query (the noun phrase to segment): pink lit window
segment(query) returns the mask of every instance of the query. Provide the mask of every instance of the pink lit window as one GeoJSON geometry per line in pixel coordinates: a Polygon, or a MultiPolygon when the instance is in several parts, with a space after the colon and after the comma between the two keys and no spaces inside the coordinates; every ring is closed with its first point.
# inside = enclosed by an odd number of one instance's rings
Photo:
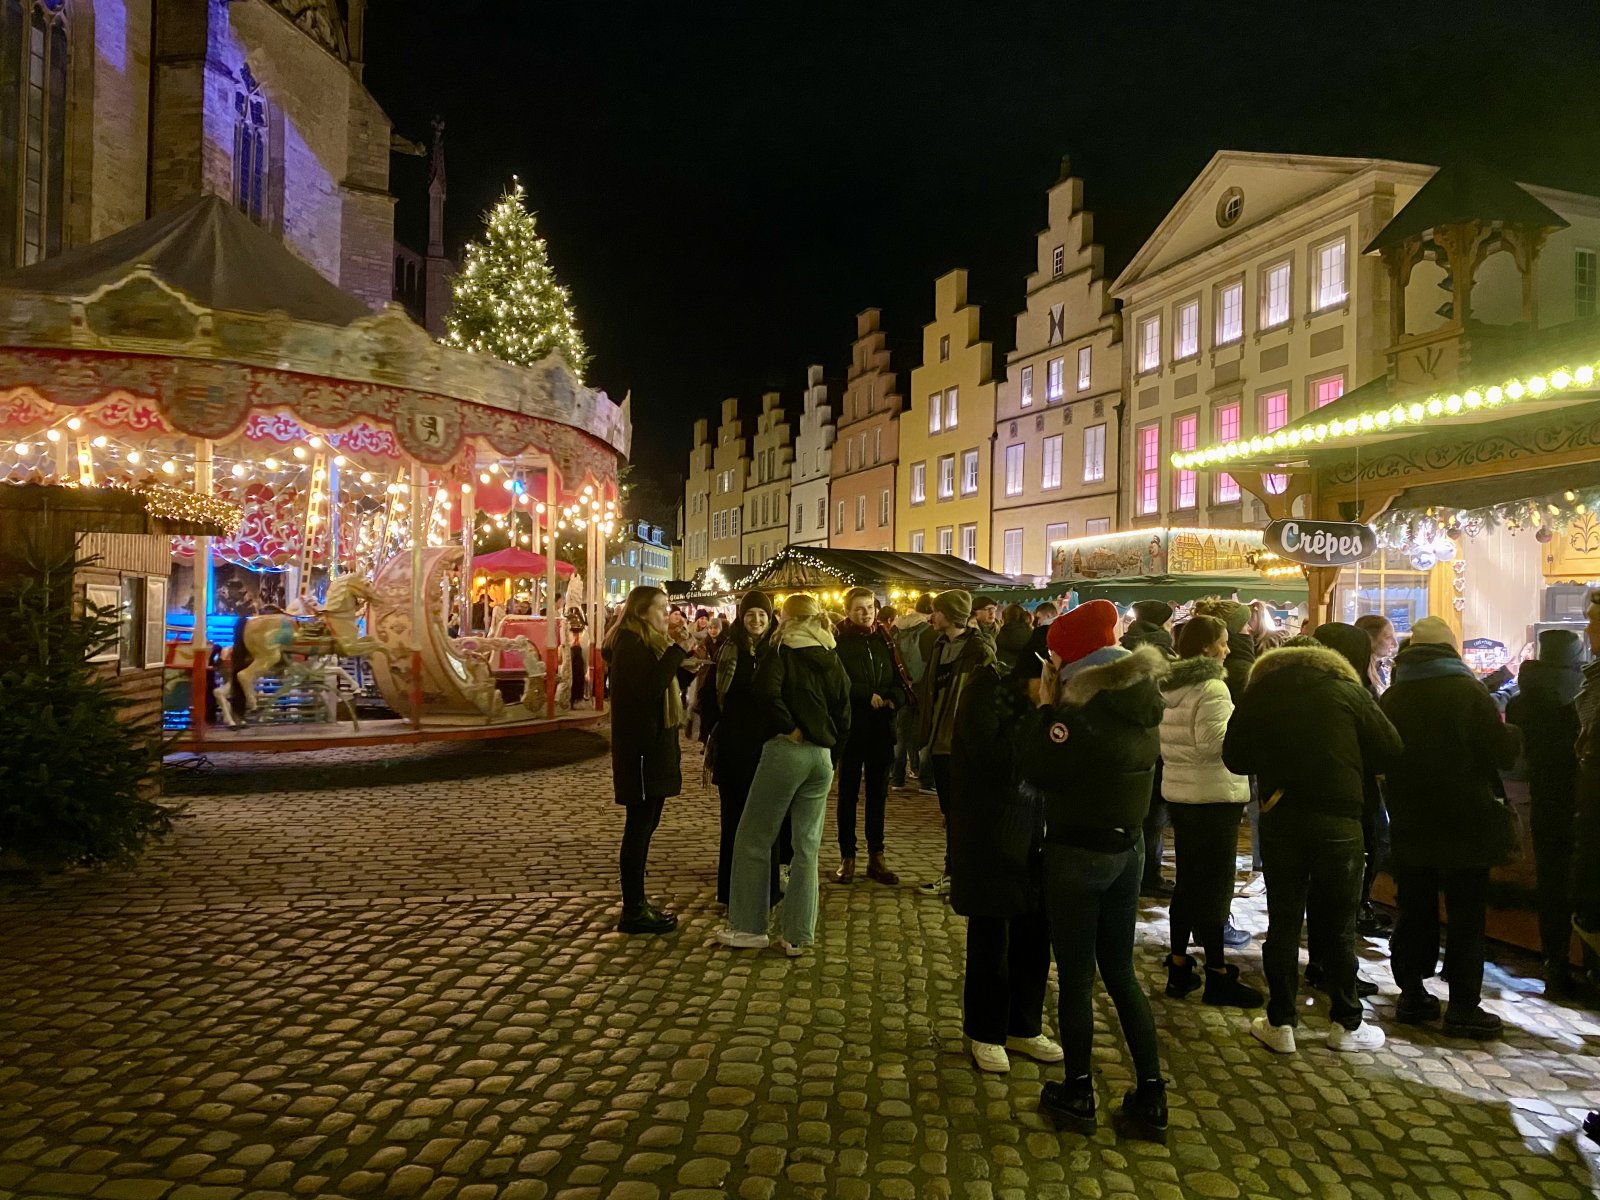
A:
{"type": "MultiPolygon", "coordinates": [[[[1216,408],[1215,413],[1215,431],[1218,442],[1224,444],[1238,440],[1241,434],[1241,405],[1235,402],[1216,408]]],[[[1216,478],[1216,503],[1221,504],[1237,503],[1241,498],[1240,486],[1232,476],[1225,473],[1219,473],[1216,478]]]]}
{"type": "MultiPolygon", "coordinates": [[[[1197,473],[1191,470],[1180,470],[1175,473],[1173,488],[1173,507],[1177,509],[1193,509],[1197,503],[1197,473]]],[[[1173,433],[1173,452],[1193,451],[1197,449],[1198,427],[1198,417],[1195,413],[1174,418],[1173,433]]]]}
{"type": "Polygon", "coordinates": [[[1159,512],[1159,485],[1160,427],[1154,423],[1141,428],[1138,436],[1139,470],[1139,510],[1142,516],[1159,512]]]}
{"type": "Polygon", "coordinates": [[[1311,401],[1313,409],[1318,409],[1340,398],[1344,390],[1344,378],[1341,374],[1313,381],[1311,401]]]}
{"type": "MultiPolygon", "coordinates": [[[[1262,398],[1262,428],[1263,436],[1273,434],[1288,423],[1289,399],[1287,391],[1268,394],[1262,398]]],[[[1279,474],[1263,475],[1263,483],[1269,493],[1282,494],[1287,486],[1287,477],[1279,474]]]]}

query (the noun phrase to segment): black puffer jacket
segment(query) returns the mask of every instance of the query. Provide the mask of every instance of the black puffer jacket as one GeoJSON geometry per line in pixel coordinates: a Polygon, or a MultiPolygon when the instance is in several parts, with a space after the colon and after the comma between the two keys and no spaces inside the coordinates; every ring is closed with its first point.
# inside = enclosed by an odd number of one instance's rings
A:
{"type": "Polygon", "coordinates": [[[1258,655],[1256,643],[1248,633],[1229,633],[1229,654],[1224,663],[1225,679],[1234,703],[1238,705],[1249,683],[1258,655]]]}
{"type": "Polygon", "coordinates": [[[1224,740],[1223,761],[1232,773],[1258,777],[1263,805],[1281,790],[1282,798],[1262,820],[1317,814],[1360,820],[1363,808],[1363,777],[1368,772],[1379,773],[1401,752],[1400,738],[1348,661],[1335,651],[1319,646],[1298,646],[1271,650],[1256,662],[1243,695],[1237,703],[1224,740]]]}
{"type": "Polygon", "coordinates": [[[1015,743],[1017,732],[1034,713],[1023,684],[1009,680],[995,663],[976,670],[961,696],[952,743],[953,792],[948,813],[952,909],[961,916],[1012,918],[1036,911],[1041,905],[1043,813],[1042,798],[1036,789],[1022,786],[1016,774],[1015,743]]]}
{"type": "Polygon", "coordinates": [[[666,723],[666,690],[677,685],[676,674],[686,655],[682,647],[670,645],[659,658],[634,630],[623,628],[603,654],[610,668],[611,738],[615,801],[623,805],[678,795],[682,789],[679,729],[666,723]]]}
{"type": "Polygon", "coordinates": [[[1501,825],[1490,808],[1501,803],[1497,797],[1498,771],[1515,765],[1520,744],[1515,730],[1504,723],[1488,692],[1450,645],[1420,644],[1404,648],[1395,660],[1394,680],[1379,704],[1399,733],[1405,748],[1386,774],[1386,795],[1391,821],[1391,861],[1396,867],[1489,868],[1502,862],[1505,848],[1500,837],[1501,825]]]}
{"type": "Polygon", "coordinates": [[[1171,664],[1158,650],[1147,646],[1077,671],[1067,682],[1057,704],[1036,709],[1019,732],[1018,761],[1021,778],[1044,794],[1047,841],[1113,852],[1125,849],[1135,842],[1149,808],[1159,747],[1159,730],[1166,707],[1159,687],[1171,664]]]}
{"type": "Polygon", "coordinates": [[[1584,682],[1580,667],[1557,666],[1535,660],[1523,664],[1518,674],[1518,692],[1507,703],[1506,721],[1519,729],[1523,739],[1523,749],[1528,771],[1533,824],[1549,826],[1553,832],[1569,828],[1576,799],[1578,767],[1577,745],[1581,728],[1575,699],[1584,682]]]}
{"type": "Polygon", "coordinates": [[[1131,651],[1146,645],[1154,647],[1169,659],[1177,659],[1173,635],[1166,626],[1136,619],[1129,624],[1121,639],[1121,645],[1131,651]]]}
{"type": "Polygon", "coordinates": [[[1033,633],[1032,625],[1026,618],[1007,622],[999,628],[995,641],[996,658],[1002,674],[1009,673],[1021,654],[1027,647],[1033,633]]]}
{"type": "Polygon", "coordinates": [[[870,761],[886,763],[893,759],[895,711],[907,701],[896,665],[893,644],[879,625],[866,628],[847,620],[838,625],[835,631],[838,658],[849,680],[851,715],[848,749],[870,761]],[[887,707],[872,708],[871,699],[874,693],[889,703],[887,707]]]}
{"type": "Polygon", "coordinates": [[[756,674],[755,691],[767,714],[770,736],[786,736],[798,729],[807,742],[830,749],[835,763],[849,734],[851,718],[850,683],[835,653],[818,645],[793,646],[780,643],[763,659],[756,674]]]}

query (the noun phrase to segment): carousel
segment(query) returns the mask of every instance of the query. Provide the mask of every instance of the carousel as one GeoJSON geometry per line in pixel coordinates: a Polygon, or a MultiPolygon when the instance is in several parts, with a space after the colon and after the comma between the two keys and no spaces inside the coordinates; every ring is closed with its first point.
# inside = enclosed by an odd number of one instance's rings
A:
{"type": "Polygon", "coordinates": [[[193,683],[179,749],[302,749],[335,744],[496,737],[598,716],[602,700],[557,717],[558,645],[570,610],[598,629],[603,590],[578,585],[603,573],[605,540],[617,521],[617,465],[630,446],[628,407],[581,385],[556,355],[529,369],[440,347],[396,305],[372,313],[219,198],[203,197],[93,244],[0,277],[0,481],[186,490],[199,506],[220,498],[242,515],[225,536],[173,536],[166,619],[168,663],[193,683]],[[521,600],[493,608],[484,602],[493,579],[521,600]],[[480,539],[505,547],[485,566],[474,552],[480,539]],[[355,700],[364,692],[380,719],[358,720],[355,700]],[[318,702],[298,705],[308,718],[281,719],[309,690],[318,702]],[[579,568],[557,558],[562,545],[578,547],[579,568]]]}

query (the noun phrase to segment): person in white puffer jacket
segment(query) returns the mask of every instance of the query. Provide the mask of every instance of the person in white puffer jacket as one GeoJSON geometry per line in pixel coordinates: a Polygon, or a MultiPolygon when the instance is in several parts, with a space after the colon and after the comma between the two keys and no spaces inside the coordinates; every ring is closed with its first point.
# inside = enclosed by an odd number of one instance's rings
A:
{"type": "Polygon", "coordinates": [[[1223,931],[1232,897],[1239,825],[1250,793],[1248,780],[1227,770],[1222,761],[1222,747],[1233,705],[1222,665],[1228,654],[1228,625],[1215,617],[1200,615],[1183,625],[1176,646],[1179,656],[1162,688],[1167,706],[1160,732],[1163,762],[1162,793],[1168,803],[1175,844],[1176,888],[1169,909],[1170,937],[1167,995],[1180,999],[1202,986],[1195,959],[1187,953],[1191,934],[1198,939],[1205,955],[1203,1002],[1213,1005],[1254,1009],[1263,1003],[1262,992],[1240,981],[1238,968],[1225,962],[1223,931]]]}

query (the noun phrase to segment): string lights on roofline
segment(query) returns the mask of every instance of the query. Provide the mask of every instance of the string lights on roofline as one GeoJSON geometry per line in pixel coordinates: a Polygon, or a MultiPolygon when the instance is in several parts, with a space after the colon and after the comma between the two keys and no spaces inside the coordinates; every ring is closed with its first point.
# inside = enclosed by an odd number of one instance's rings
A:
{"type": "Polygon", "coordinates": [[[1300,425],[1271,434],[1214,445],[1201,450],[1173,453],[1169,460],[1175,469],[1190,470],[1242,462],[1271,452],[1311,447],[1358,434],[1425,425],[1471,412],[1542,398],[1553,392],[1563,392],[1572,387],[1587,388],[1595,386],[1597,365],[1589,364],[1576,367],[1562,367],[1543,374],[1514,378],[1488,388],[1436,393],[1426,398],[1377,409],[1351,417],[1300,425]]]}

